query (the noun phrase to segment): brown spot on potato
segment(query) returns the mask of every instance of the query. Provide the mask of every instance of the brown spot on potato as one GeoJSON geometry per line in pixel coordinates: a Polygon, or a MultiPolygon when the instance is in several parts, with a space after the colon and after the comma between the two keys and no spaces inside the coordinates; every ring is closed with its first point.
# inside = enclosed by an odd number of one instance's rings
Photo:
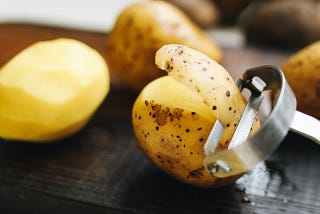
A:
{"type": "Polygon", "coordinates": [[[196,169],[191,171],[187,177],[187,179],[194,178],[201,178],[199,177],[203,176],[203,172],[205,168],[203,167],[196,169]]]}
{"type": "MultiPolygon", "coordinates": [[[[180,120],[180,119],[182,116],[183,109],[179,108],[174,108],[171,113],[170,110],[168,107],[162,107],[162,106],[158,104],[153,104],[155,103],[151,102],[149,104],[145,104],[148,106],[150,104],[149,109],[153,112],[149,112],[149,116],[153,116],[151,117],[154,118],[156,123],[160,126],[162,126],[166,124],[168,117],[170,121],[174,121],[175,119],[180,120]]],[[[159,126],[158,128],[160,128],[159,126]]]]}
{"type": "Polygon", "coordinates": [[[212,110],[216,110],[217,108],[218,107],[214,105],[213,107],[212,105],[212,110]]]}
{"type": "Polygon", "coordinates": [[[134,19],[132,17],[128,17],[126,23],[127,27],[131,27],[134,23],[134,19]]]}
{"type": "Polygon", "coordinates": [[[295,67],[301,67],[303,65],[303,61],[298,61],[292,66],[295,67]]]}
{"type": "Polygon", "coordinates": [[[168,72],[172,70],[171,69],[170,70],[171,66],[169,62],[167,62],[166,65],[166,69],[168,72]]]}
{"type": "Polygon", "coordinates": [[[136,37],[135,35],[135,40],[137,40],[138,41],[143,39],[143,34],[141,33],[137,33],[136,37]]]}
{"type": "Polygon", "coordinates": [[[227,90],[225,95],[228,97],[230,97],[230,92],[231,91],[227,90]]]}
{"type": "Polygon", "coordinates": [[[200,88],[196,86],[195,85],[195,89],[199,94],[200,92],[200,88]]]}
{"type": "Polygon", "coordinates": [[[173,114],[170,116],[171,118],[180,120],[180,119],[182,116],[183,109],[179,108],[174,108],[173,110],[173,114]]]}

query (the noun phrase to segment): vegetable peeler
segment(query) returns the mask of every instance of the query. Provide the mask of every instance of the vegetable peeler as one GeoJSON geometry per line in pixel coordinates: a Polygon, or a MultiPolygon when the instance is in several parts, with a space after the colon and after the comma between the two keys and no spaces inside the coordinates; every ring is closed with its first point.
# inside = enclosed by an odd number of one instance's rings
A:
{"type": "Polygon", "coordinates": [[[313,117],[296,110],[297,101],[294,94],[286,80],[284,75],[279,67],[272,65],[264,65],[246,70],[243,75],[242,79],[237,79],[236,83],[241,93],[245,88],[249,90],[251,94],[240,120],[228,147],[228,149],[220,151],[215,151],[220,138],[224,130],[222,125],[217,119],[204,146],[205,155],[204,166],[214,177],[222,178],[244,174],[253,168],[259,163],[269,157],[272,153],[281,143],[289,131],[292,131],[310,139],[320,145],[320,121],[313,117]],[[276,95],[274,99],[272,110],[261,125],[260,129],[250,137],[248,137],[252,126],[257,115],[265,94],[269,90],[276,90],[276,95]]]}

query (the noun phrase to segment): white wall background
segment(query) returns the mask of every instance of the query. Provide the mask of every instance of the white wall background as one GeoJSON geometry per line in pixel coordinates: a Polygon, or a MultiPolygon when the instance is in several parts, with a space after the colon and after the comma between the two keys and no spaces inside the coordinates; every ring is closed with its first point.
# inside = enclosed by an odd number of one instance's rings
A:
{"type": "Polygon", "coordinates": [[[0,23],[10,23],[14,22],[43,24],[53,26],[59,26],[71,28],[88,30],[92,31],[105,32],[112,28],[115,20],[121,10],[129,4],[136,0],[0,0],[0,23]]]}

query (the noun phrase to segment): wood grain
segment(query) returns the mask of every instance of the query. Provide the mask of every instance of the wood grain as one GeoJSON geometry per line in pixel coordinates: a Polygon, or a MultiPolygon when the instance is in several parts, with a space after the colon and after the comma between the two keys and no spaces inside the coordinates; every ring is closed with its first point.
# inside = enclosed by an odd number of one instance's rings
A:
{"type": "Polygon", "coordinates": [[[43,40],[49,40],[63,37],[66,38],[72,38],[80,40],[94,48],[103,55],[104,55],[105,40],[106,34],[100,33],[94,33],[82,31],[60,28],[49,27],[43,26],[34,25],[18,24],[0,24],[0,48],[1,52],[0,57],[0,66],[6,62],[20,51],[35,42],[43,40]]]}
{"type": "MultiPolygon", "coordinates": [[[[230,186],[216,189],[201,189],[183,184],[163,173],[150,162],[143,154],[139,148],[133,133],[130,118],[132,105],[137,95],[125,88],[112,87],[109,95],[88,125],[79,133],[62,141],[50,144],[40,145],[4,141],[0,141],[0,209],[1,213],[134,213],[269,213],[320,213],[320,154],[320,147],[315,144],[293,134],[289,135],[274,154],[265,163],[230,186]]],[[[66,30],[35,26],[13,25],[1,25],[0,30],[0,63],[2,64],[13,56],[17,51],[37,40],[48,39],[60,36],[80,39],[87,42],[103,53],[104,35],[66,30]]],[[[248,47],[242,50],[225,49],[224,64],[235,76],[248,66],[257,65],[264,63],[280,63],[289,54],[262,50],[255,47],[248,47]]]]}

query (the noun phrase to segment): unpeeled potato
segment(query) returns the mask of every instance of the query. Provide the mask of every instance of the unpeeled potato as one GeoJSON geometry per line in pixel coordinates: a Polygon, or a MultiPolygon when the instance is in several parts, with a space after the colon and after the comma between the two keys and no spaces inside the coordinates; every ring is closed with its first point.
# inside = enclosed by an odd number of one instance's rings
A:
{"type": "Polygon", "coordinates": [[[178,8],[167,2],[149,0],[151,1],[142,1],[132,4],[121,12],[111,32],[107,37],[107,43],[106,58],[111,72],[115,74],[122,82],[136,90],[141,90],[145,85],[163,74],[154,64],[154,56],[157,50],[163,45],[171,43],[185,44],[208,55],[215,60],[220,61],[222,57],[222,51],[206,33],[201,28],[196,25],[178,8]]]}
{"type": "MultiPolygon", "coordinates": [[[[156,65],[165,70],[170,74],[168,76],[157,79],[146,86],[140,94],[133,107],[132,116],[132,120],[135,133],[140,146],[148,157],[159,167],[167,173],[188,184],[203,187],[215,187],[225,185],[235,180],[238,177],[232,177],[228,179],[218,179],[207,172],[202,164],[205,157],[204,150],[204,145],[211,129],[217,118],[221,121],[225,129],[222,137],[219,142],[217,150],[226,149],[236,128],[246,103],[228,72],[221,66],[205,55],[199,52],[182,45],[165,45],[156,53],[156,65]]],[[[253,127],[253,131],[258,130],[259,124],[257,121],[253,127]]]]}
{"type": "Polygon", "coordinates": [[[320,41],[317,41],[299,51],[290,57],[281,67],[285,75],[288,82],[295,94],[297,99],[297,109],[315,117],[320,118],[320,41]]]}
{"type": "Polygon", "coordinates": [[[210,0],[196,0],[198,1],[190,0],[166,0],[169,2],[180,8],[182,10],[196,23],[203,28],[207,28],[215,26],[218,23],[219,19],[219,12],[215,4],[210,0]]]}
{"type": "Polygon", "coordinates": [[[1,68],[0,73],[0,137],[11,140],[19,140],[33,142],[48,142],[66,137],[80,130],[87,122],[101,103],[109,91],[109,73],[107,65],[103,58],[98,52],[81,42],[70,39],[58,39],[54,40],[38,42],[25,49],[17,55],[1,68]]]}
{"type": "Polygon", "coordinates": [[[271,45],[278,48],[281,47],[303,47],[312,43],[320,39],[320,0],[261,0],[259,1],[254,1],[244,13],[242,16],[240,21],[246,35],[248,42],[253,42],[266,45],[271,45]]]}

